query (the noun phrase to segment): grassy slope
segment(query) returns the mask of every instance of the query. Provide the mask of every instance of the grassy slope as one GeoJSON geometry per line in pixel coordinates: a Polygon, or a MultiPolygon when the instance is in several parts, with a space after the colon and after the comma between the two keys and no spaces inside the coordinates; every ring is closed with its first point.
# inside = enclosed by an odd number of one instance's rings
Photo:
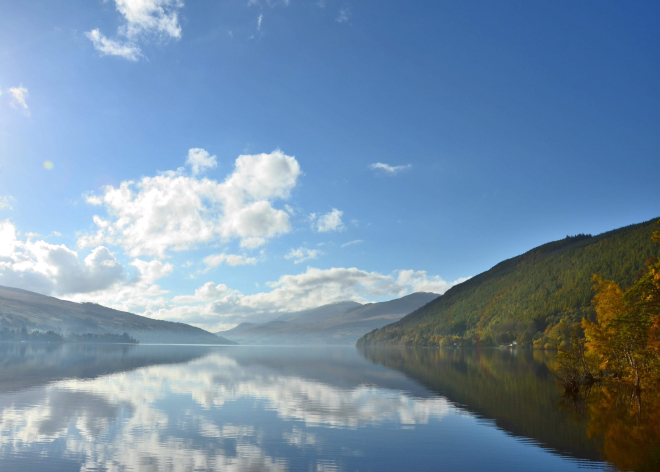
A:
{"type": "Polygon", "coordinates": [[[649,257],[658,257],[659,245],[651,241],[651,234],[657,227],[655,220],[622,228],[595,236],[578,236],[545,244],[517,257],[502,262],[491,269],[451,289],[442,296],[393,324],[367,334],[358,341],[358,345],[437,345],[448,335],[457,335],[469,338],[491,339],[496,342],[511,336],[528,340],[548,326],[564,318],[573,321],[592,316],[591,300],[593,296],[591,278],[595,273],[626,286],[631,284],[649,257]]]}

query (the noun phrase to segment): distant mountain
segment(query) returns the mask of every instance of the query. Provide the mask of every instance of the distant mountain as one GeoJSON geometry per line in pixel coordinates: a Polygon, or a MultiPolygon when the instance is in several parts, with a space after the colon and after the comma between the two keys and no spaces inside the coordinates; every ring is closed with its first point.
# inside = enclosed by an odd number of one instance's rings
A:
{"type": "Polygon", "coordinates": [[[351,301],[345,301],[326,305],[319,307],[297,312],[288,313],[277,318],[273,321],[284,321],[298,323],[309,323],[322,322],[342,314],[351,309],[362,306],[360,303],[351,301]]]}
{"type": "Polygon", "coordinates": [[[517,339],[519,344],[530,344],[532,340],[543,336],[545,330],[563,320],[573,323],[594,315],[591,303],[594,294],[591,280],[592,274],[600,274],[605,280],[613,280],[625,287],[632,283],[649,258],[658,258],[660,246],[652,241],[651,235],[658,227],[655,220],[614,230],[597,236],[579,235],[548,243],[531,250],[524,254],[502,262],[467,281],[453,287],[434,301],[410,314],[399,321],[367,334],[359,340],[358,346],[383,345],[444,345],[450,340],[471,343],[478,339],[481,344],[496,344],[517,339]]]}
{"type": "Polygon", "coordinates": [[[265,344],[310,345],[320,344],[353,345],[363,334],[397,320],[438,297],[435,293],[418,292],[392,301],[361,305],[355,302],[339,302],[299,312],[285,314],[270,322],[262,324],[243,323],[228,331],[222,331],[217,334],[242,344],[265,344]]]}
{"type": "Polygon", "coordinates": [[[90,333],[101,334],[105,333],[120,334],[127,332],[134,338],[145,343],[183,343],[206,344],[236,344],[232,342],[201,329],[185,324],[158,320],[108,308],[97,304],[85,303],[80,304],[42,295],[25,290],[0,286],[0,328],[19,329],[24,327],[34,330],[46,331],[51,330],[65,335],[90,333]]]}

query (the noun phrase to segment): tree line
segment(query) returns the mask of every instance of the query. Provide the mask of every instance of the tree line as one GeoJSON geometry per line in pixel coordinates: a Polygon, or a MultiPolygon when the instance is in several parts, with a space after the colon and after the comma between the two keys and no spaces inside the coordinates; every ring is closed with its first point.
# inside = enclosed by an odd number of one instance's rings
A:
{"type": "Polygon", "coordinates": [[[9,342],[34,342],[57,343],[73,342],[84,343],[124,343],[137,344],[139,341],[125,332],[122,335],[109,333],[99,334],[90,333],[80,334],[72,334],[65,336],[59,333],[52,331],[45,332],[37,330],[29,330],[25,327],[15,330],[4,327],[0,329],[0,341],[9,342]]]}

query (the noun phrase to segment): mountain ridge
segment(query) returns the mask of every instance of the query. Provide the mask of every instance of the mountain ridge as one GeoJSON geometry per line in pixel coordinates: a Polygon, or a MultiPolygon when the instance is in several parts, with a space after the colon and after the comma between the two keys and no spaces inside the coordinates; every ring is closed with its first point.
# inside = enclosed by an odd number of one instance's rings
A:
{"type": "Polygon", "coordinates": [[[293,345],[326,344],[353,345],[359,337],[373,329],[399,319],[419,307],[436,298],[438,294],[426,292],[418,292],[386,302],[371,303],[362,305],[356,302],[340,302],[281,316],[269,322],[261,324],[243,323],[227,331],[221,331],[215,334],[237,341],[241,344],[280,344],[293,345]],[[307,316],[320,321],[310,322],[294,321],[311,319],[307,316]],[[330,317],[325,315],[333,310],[336,314],[330,317]],[[323,316],[315,317],[320,312],[323,316]]]}
{"type": "Polygon", "coordinates": [[[16,329],[25,327],[32,330],[47,331],[51,330],[63,334],[102,334],[106,333],[119,334],[125,332],[142,342],[230,344],[234,343],[204,330],[187,324],[153,319],[132,313],[117,310],[93,303],[80,303],[72,302],[18,288],[0,286],[0,328],[16,329]]]}

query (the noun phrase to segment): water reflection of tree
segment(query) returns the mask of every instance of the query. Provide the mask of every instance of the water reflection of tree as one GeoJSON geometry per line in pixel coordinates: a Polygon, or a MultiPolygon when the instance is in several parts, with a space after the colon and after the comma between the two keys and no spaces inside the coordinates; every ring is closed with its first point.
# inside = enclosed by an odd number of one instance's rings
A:
{"type": "Polygon", "coordinates": [[[532,439],[541,445],[571,456],[585,459],[600,460],[602,456],[600,439],[587,437],[587,417],[578,415],[570,418],[556,405],[561,397],[553,379],[554,354],[549,352],[513,351],[492,349],[470,350],[407,348],[365,348],[360,352],[372,361],[400,371],[413,378],[432,390],[479,416],[494,421],[496,425],[511,434],[532,439]]]}
{"type": "Polygon", "coordinates": [[[591,438],[602,438],[604,458],[622,471],[636,471],[643,472],[660,470],[660,397],[656,394],[638,394],[633,386],[620,383],[608,383],[603,385],[595,386],[576,395],[564,395],[560,404],[565,410],[579,417],[588,417],[587,435],[591,438]]]}

